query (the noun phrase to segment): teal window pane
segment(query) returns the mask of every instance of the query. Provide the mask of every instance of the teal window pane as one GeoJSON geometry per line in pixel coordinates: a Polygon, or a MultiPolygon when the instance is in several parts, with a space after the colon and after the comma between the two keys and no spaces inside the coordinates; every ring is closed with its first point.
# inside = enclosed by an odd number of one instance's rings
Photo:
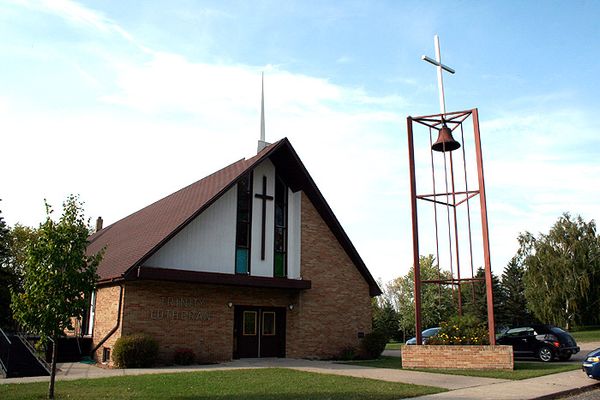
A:
{"type": "Polygon", "coordinates": [[[275,253],[274,268],[274,276],[277,277],[285,277],[285,265],[284,260],[285,254],[281,253],[275,253]]]}
{"type": "Polygon", "coordinates": [[[248,249],[240,248],[239,247],[236,251],[236,273],[248,273],[248,253],[249,253],[248,249]]]}

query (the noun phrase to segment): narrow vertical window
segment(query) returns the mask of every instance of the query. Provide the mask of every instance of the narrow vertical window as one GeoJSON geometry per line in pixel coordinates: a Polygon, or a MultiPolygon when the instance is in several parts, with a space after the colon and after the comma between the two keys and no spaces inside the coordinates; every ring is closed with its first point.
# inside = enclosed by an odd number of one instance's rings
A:
{"type": "Polygon", "coordinates": [[[110,348],[106,347],[103,347],[102,358],[102,363],[109,363],[110,361],[110,348]]]}
{"type": "Polygon", "coordinates": [[[92,291],[90,299],[88,318],[85,334],[91,336],[93,333],[94,320],[95,310],[96,296],[96,292],[92,291]]]}
{"type": "Polygon", "coordinates": [[[274,277],[283,277],[287,276],[287,204],[288,199],[287,196],[288,192],[287,187],[281,179],[277,176],[275,188],[275,221],[274,244],[274,277]]]}
{"type": "Polygon", "coordinates": [[[276,317],[276,313],[271,311],[264,311],[262,314],[262,335],[267,336],[276,336],[276,323],[275,325],[276,317]]]}
{"type": "Polygon", "coordinates": [[[258,333],[256,331],[257,329],[257,311],[243,311],[243,336],[254,336],[258,333]]]}
{"type": "Polygon", "coordinates": [[[252,198],[251,193],[251,180],[250,173],[241,178],[237,185],[237,213],[236,236],[235,272],[239,274],[248,274],[250,271],[250,237],[251,215],[252,198]]]}

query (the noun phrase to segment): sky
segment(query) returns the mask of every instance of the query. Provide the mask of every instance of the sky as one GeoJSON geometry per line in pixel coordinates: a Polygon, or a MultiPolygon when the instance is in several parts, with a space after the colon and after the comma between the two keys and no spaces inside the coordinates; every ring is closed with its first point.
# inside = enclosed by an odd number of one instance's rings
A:
{"type": "MultiPolygon", "coordinates": [[[[265,74],[266,141],[288,137],[374,277],[384,282],[405,274],[413,264],[406,117],[439,113],[438,92],[435,68],[421,60],[421,55],[434,56],[433,35],[440,36],[442,61],[457,71],[444,77],[447,111],[479,109],[489,222],[492,271],[499,275],[518,248],[519,232],[545,233],[564,211],[588,220],[599,218],[600,137],[596,118],[600,109],[600,57],[600,2],[594,1],[148,1],[143,2],[46,0],[0,0],[0,208],[7,223],[36,226],[45,219],[44,198],[57,209],[69,193],[79,194],[91,221],[102,215],[105,226],[241,158],[254,156],[259,135],[261,72],[265,74]]],[[[422,240],[421,254],[433,253],[430,239],[422,240]]]]}

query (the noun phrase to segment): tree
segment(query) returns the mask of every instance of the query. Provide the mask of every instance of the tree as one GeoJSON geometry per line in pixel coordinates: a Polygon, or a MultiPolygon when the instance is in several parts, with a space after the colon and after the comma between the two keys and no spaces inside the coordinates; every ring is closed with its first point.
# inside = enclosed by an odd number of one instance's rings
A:
{"type": "MultiPolygon", "coordinates": [[[[447,285],[423,284],[421,288],[421,319],[423,328],[438,326],[440,322],[446,321],[457,312],[453,299],[453,293],[451,288],[447,285]]],[[[398,312],[399,316],[399,325],[404,334],[405,338],[414,335],[415,331],[414,278],[414,269],[412,269],[403,277],[396,278],[388,285],[387,290],[395,308],[398,312]]],[[[439,271],[433,255],[420,256],[420,264],[421,276],[422,280],[451,279],[449,271],[439,271]]]]}
{"type": "Polygon", "coordinates": [[[27,258],[27,250],[30,243],[36,240],[37,236],[37,232],[36,229],[16,223],[10,230],[9,244],[10,250],[10,259],[11,269],[17,277],[21,277],[23,273],[24,268],[27,258]]]}
{"type": "MultiPolygon", "coordinates": [[[[480,321],[486,322],[488,318],[487,301],[487,295],[485,281],[478,281],[471,284],[463,284],[461,290],[463,301],[463,314],[470,314],[480,321]]],[[[495,324],[500,326],[506,323],[506,319],[504,306],[505,300],[505,294],[501,285],[500,279],[492,271],[492,287],[494,311],[494,316],[495,324]]],[[[474,277],[485,279],[485,271],[483,267],[479,267],[474,277]]]]}
{"type": "Polygon", "coordinates": [[[37,230],[37,240],[28,243],[22,281],[22,292],[12,292],[12,306],[15,319],[28,331],[39,334],[42,342],[52,341],[52,367],[48,395],[50,399],[54,399],[54,387],[56,367],[56,340],[67,329],[72,329],[71,318],[81,316],[86,305],[85,296],[91,293],[97,280],[96,269],[103,255],[103,251],[91,256],[86,255],[87,240],[90,230],[84,218],[82,204],[76,196],[70,195],[63,204],[63,213],[59,220],[55,221],[51,218],[52,208],[46,203],[46,219],[37,230]]]}
{"type": "Polygon", "coordinates": [[[525,324],[535,322],[533,316],[529,310],[525,296],[525,287],[523,279],[524,273],[524,268],[521,261],[518,256],[514,256],[509,262],[505,268],[502,275],[502,287],[504,292],[505,298],[503,307],[507,325],[512,326],[525,324]]]}
{"type": "Polygon", "coordinates": [[[9,289],[13,284],[15,277],[10,267],[10,231],[5,222],[0,209],[0,327],[7,327],[11,325],[12,319],[12,315],[10,309],[10,293],[9,289]]]}
{"type": "Polygon", "coordinates": [[[0,241],[4,242],[8,249],[7,256],[3,257],[0,263],[0,327],[10,330],[17,328],[12,314],[12,310],[10,306],[11,300],[11,290],[17,292],[21,291],[21,284],[24,266],[27,256],[26,252],[28,243],[35,239],[36,231],[31,228],[17,224],[8,230],[8,236],[0,232],[0,237],[5,236],[0,241]]]}
{"type": "Polygon", "coordinates": [[[384,298],[379,301],[374,298],[373,301],[373,330],[380,332],[385,335],[388,340],[392,338],[399,339],[399,325],[398,314],[394,308],[390,300],[386,298],[384,298]]]}
{"type": "Polygon", "coordinates": [[[519,236],[520,249],[518,254],[523,258],[524,272],[525,296],[532,312],[540,321],[570,328],[574,324],[589,324],[598,323],[600,317],[598,312],[600,295],[600,242],[594,221],[586,222],[579,216],[573,218],[566,212],[560,217],[547,234],[541,234],[536,238],[527,231],[519,236]]]}

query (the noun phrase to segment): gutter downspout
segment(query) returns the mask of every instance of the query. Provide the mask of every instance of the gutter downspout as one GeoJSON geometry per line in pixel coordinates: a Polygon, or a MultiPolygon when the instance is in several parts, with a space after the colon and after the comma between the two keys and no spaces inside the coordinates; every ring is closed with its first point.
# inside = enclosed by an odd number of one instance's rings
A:
{"type": "Polygon", "coordinates": [[[94,354],[116,331],[119,328],[121,320],[122,299],[123,291],[123,286],[124,285],[120,284],[119,300],[117,314],[117,320],[115,325],[100,341],[95,347],[91,350],[90,355],[93,359],[94,354]]]}

